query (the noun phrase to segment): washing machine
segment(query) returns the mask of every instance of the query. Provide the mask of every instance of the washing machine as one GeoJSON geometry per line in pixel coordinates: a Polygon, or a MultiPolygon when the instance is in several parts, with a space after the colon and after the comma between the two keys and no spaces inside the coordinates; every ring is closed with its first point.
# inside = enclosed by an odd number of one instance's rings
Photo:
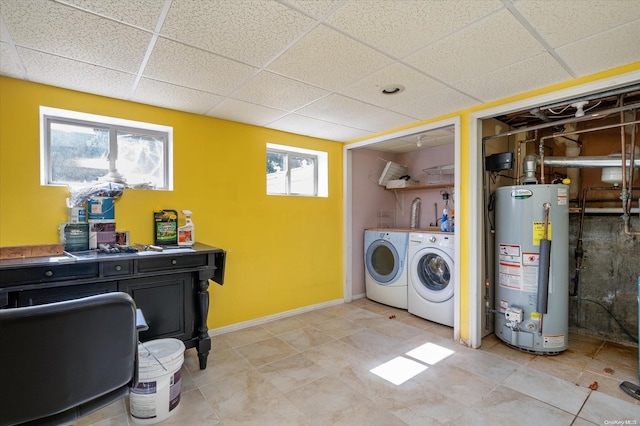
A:
{"type": "Polygon", "coordinates": [[[408,312],[425,319],[441,324],[454,327],[454,235],[446,233],[425,233],[413,232],[409,234],[408,257],[408,312]]]}
{"type": "Polygon", "coordinates": [[[408,232],[396,231],[381,229],[366,229],[364,236],[365,271],[366,296],[371,300],[394,307],[407,310],[407,289],[408,285],[406,264],[408,245],[408,232]]]}

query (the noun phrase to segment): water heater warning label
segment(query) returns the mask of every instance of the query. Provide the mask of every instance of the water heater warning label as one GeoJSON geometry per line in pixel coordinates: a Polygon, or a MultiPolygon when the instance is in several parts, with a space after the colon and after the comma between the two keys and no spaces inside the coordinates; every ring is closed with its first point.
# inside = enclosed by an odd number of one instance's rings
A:
{"type": "Polygon", "coordinates": [[[519,245],[500,244],[499,249],[499,285],[508,288],[525,292],[537,293],[537,282],[538,274],[539,254],[532,252],[524,252],[519,245]]]}
{"type": "Polygon", "coordinates": [[[522,287],[521,247],[519,245],[499,244],[499,265],[498,284],[503,287],[520,290],[522,287]]]}
{"type": "Polygon", "coordinates": [[[561,348],[565,346],[565,336],[563,335],[544,335],[543,347],[546,348],[561,348]]]}
{"type": "MultiPolygon", "coordinates": [[[[533,238],[532,245],[536,246],[540,246],[540,240],[544,237],[544,232],[545,222],[533,222],[533,228],[532,232],[533,238]]],[[[552,225],[550,221],[548,224],[548,232],[547,239],[552,240],[552,225]]]]}
{"type": "Polygon", "coordinates": [[[564,187],[558,187],[558,195],[557,197],[558,205],[567,205],[568,195],[568,188],[564,187]]]}

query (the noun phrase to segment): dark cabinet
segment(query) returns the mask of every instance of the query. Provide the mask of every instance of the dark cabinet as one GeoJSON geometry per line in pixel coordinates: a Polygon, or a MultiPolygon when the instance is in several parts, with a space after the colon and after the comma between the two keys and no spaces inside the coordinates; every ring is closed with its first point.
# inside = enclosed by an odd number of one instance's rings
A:
{"type": "Polygon", "coordinates": [[[148,330],[140,333],[140,341],[146,341],[161,338],[174,338],[182,340],[187,348],[197,348],[201,369],[205,369],[211,345],[206,322],[209,308],[209,279],[223,285],[226,256],[226,252],[221,249],[197,243],[192,249],[169,249],[162,252],[103,254],[95,252],[84,252],[53,258],[42,258],[7,260],[0,260],[0,307],[5,309],[49,303],[116,291],[128,292],[142,311],[149,326],[148,330]]]}
{"type": "Polygon", "coordinates": [[[119,283],[118,289],[129,294],[134,298],[137,307],[143,311],[149,330],[140,333],[140,341],[147,341],[152,339],[169,337],[188,340],[194,337],[193,326],[193,319],[194,309],[185,309],[185,304],[192,301],[193,287],[193,279],[191,274],[173,274],[151,278],[143,278],[126,280],[119,283]]]}

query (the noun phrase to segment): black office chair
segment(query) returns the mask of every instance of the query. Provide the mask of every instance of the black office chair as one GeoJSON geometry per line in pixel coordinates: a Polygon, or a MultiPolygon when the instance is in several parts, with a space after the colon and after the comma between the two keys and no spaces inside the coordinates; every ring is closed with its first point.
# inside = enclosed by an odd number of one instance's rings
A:
{"type": "Polygon", "coordinates": [[[116,292],[36,306],[0,310],[0,414],[0,425],[58,425],[73,421],[110,404],[127,395],[131,387],[137,385],[137,350],[136,307],[129,294],[116,292]]]}

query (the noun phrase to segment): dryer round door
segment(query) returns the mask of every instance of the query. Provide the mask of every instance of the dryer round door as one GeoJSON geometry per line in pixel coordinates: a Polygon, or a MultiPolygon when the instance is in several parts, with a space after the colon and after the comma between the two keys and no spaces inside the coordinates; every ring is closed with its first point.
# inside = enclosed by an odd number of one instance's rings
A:
{"type": "Polygon", "coordinates": [[[396,279],[401,267],[400,261],[397,250],[392,244],[385,240],[377,240],[370,244],[365,255],[365,262],[367,271],[376,282],[383,284],[390,284],[396,279]]]}
{"type": "Polygon", "coordinates": [[[454,281],[453,277],[454,269],[453,259],[445,252],[433,247],[427,247],[420,250],[412,257],[410,269],[411,278],[410,283],[420,296],[428,301],[438,303],[448,301],[454,294],[454,281]]]}

